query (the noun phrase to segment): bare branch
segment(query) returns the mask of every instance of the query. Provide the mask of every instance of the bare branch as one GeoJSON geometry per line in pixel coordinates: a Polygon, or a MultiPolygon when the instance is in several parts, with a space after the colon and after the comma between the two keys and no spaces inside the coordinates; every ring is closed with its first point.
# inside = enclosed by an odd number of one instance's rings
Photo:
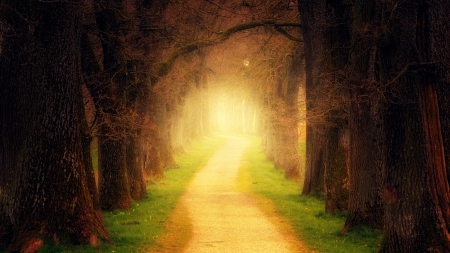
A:
{"type": "Polygon", "coordinates": [[[275,30],[282,34],[289,39],[295,41],[299,42],[303,42],[303,39],[300,37],[295,36],[286,31],[285,29],[279,26],[274,26],[275,30]]]}
{"type": "Polygon", "coordinates": [[[220,33],[219,37],[214,39],[208,40],[196,41],[189,44],[181,47],[175,50],[158,68],[155,75],[152,79],[152,85],[156,84],[159,79],[167,75],[178,57],[185,54],[190,53],[196,50],[209,46],[216,45],[223,42],[228,39],[232,35],[241,31],[247,30],[263,26],[273,26],[279,32],[288,38],[294,41],[303,42],[302,38],[289,34],[283,27],[301,27],[301,23],[290,22],[278,23],[274,20],[264,20],[262,21],[254,21],[237,25],[229,28],[224,31],[220,33]]]}

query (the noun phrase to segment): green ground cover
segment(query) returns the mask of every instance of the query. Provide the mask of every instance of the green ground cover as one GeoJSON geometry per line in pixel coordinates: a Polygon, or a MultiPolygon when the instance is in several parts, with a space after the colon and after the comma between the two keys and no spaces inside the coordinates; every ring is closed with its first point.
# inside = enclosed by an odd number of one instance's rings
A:
{"type": "Polygon", "coordinates": [[[187,185],[191,180],[196,172],[201,169],[215,152],[224,142],[224,138],[212,137],[205,137],[200,141],[193,143],[188,149],[187,153],[175,158],[178,166],[170,169],[165,172],[165,177],[148,183],[148,195],[146,199],[141,201],[133,201],[133,207],[129,210],[119,210],[103,213],[107,229],[112,235],[112,244],[102,244],[98,247],[86,246],[76,246],[72,247],[47,245],[41,252],[92,252],[137,253],[146,252],[148,248],[155,244],[159,237],[164,234],[166,229],[165,222],[169,219],[177,204],[178,199],[185,191],[187,185]]]}
{"type": "MultiPolygon", "coordinates": [[[[274,168],[273,163],[267,161],[260,145],[261,139],[254,137],[250,137],[252,142],[249,148],[243,156],[242,166],[240,169],[240,177],[245,177],[251,180],[247,183],[240,184],[245,191],[260,197],[266,198],[271,200],[277,213],[289,221],[299,237],[310,250],[315,252],[330,253],[367,253],[376,252],[381,238],[381,234],[369,228],[363,228],[351,231],[348,235],[344,235],[340,232],[345,222],[345,214],[331,215],[325,213],[324,208],[325,205],[323,200],[301,196],[301,188],[300,183],[285,179],[283,172],[274,168]]],[[[299,145],[301,154],[305,152],[304,145],[302,143],[299,145]]]]}

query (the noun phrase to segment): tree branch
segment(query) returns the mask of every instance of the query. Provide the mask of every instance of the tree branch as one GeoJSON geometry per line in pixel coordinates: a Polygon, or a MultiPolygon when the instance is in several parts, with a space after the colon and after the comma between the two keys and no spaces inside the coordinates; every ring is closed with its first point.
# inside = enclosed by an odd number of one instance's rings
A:
{"type": "Polygon", "coordinates": [[[303,38],[295,36],[286,31],[285,29],[279,26],[274,26],[275,30],[282,34],[289,39],[297,42],[303,42],[303,38]]]}
{"type": "Polygon", "coordinates": [[[302,38],[293,35],[289,33],[281,27],[301,27],[301,23],[290,22],[278,23],[274,20],[264,20],[262,21],[254,21],[247,23],[239,24],[235,26],[231,27],[220,33],[219,37],[211,40],[196,41],[189,44],[181,47],[175,50],[158,68],[155,75],[152,78],[152,85],[155,85],[161,77],[163,77],[167,75],[178,57],[180,56],[208,46],[216,45],[225,41],[232,35],[241,31],[255,28],[263,26],[273,26],[275,30],[279,32],[285,36],[289,39],[299,42],[303,42],[302,38]]]}

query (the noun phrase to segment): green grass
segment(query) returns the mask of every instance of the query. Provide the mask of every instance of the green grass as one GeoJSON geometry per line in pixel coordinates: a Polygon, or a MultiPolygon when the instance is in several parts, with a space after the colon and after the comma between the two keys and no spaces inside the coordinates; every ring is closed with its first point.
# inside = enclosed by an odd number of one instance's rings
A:
{"type": "Polygon", "coordinates": [[[103,213],[107,229],[112,235],[112,244],[106,244],[104,243],[97,248],[90,246],[75,246],[70,248],[62,246],[47,246],[40,252],[112,252],[119,253],[146,252],[147,249],[155,244],[158,238],[166,232],[165,222],[169,219],[176,206],[178,199],[185,191],[187,185],[195,173],[205,165],[209,158],[224,142],[224,138],[212,137],[206,137],[203,140],[193,143],[185,155],[175,158],[178,166],[165,172],[165,177],[161,179],[149,183],[147,188],[148,194],[147,199],[140,201],[135,201],[131,210],[119,210],[103,213]]]}
{"type": "Polygon", "coordinates": [[[260,147],[260,138],[251,137],[252,143],[250,147],[243,156],[243,160],[240,174],[252,180],[243,187],[252,193],[272,200],[277,213],[289,221],[299,237],[311,251],[326,253],[349,253],[353,252],[362,253],[376,252],[381,238],[380,233],[373,231],[369,228],[363,228],[351,231],[348,235],[344,235],[340,232],[344,225],[345,221],[345,214],[331,215],[325,213],[324,208],[325,205],[323,200],[301,196],[301,187],[298,183],[285,179],[283,172],[274,168],[273,163],[266,161],[265,156],[260,147]]]}

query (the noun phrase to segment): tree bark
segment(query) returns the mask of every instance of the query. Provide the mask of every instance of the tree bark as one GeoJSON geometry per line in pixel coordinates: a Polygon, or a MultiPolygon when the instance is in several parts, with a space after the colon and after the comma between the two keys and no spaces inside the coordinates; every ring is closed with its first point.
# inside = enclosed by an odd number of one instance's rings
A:
{"type": "MultiPolygon", "coordinates": [[[[355,227],[365,225],[380,229],[382,228],[383,207],[382,198],[382,178],[381,172],[383,165],[383,157],[384,135],[382,125],[382,103],[378,94],[372,94],[370,102],[360,98],[368,95],[367,91],[362,92],[356,91],[360,88],[356,88],[352,93],[351,102],[350,125],[350,131],[351,135],[350,144],[350,165],[349,188],[349,201],[347,218],[343,230],[344,233],[355,227]]],[[[358,81],[358,85],[362,85],[358,81]]]]}
{"type": "Polygon", "coordinates": [[[384,137],[382,125],[383,105],[382,98],[377,89],[377,82],[375,74],[375,56],[377,52],[377,32],[380,21],[379,11],[374,1],[359,0],[354,2],[354,14],[352,41],[353,45],[352,60],[352,69],[348,83],[350,96],[350,112],[349,116],[350,134],[350,151],[349,202],[347,218],[343,230],[344,234],[354,227],[365,225],[380,229],[382,228],[383,207],[382,200],[382,183],[381,172],[383,165],[383,155],[384,137]]]}
{"type": "Polygon", "coordinates": [[[320,116],[315,112],[319,109],[317,103],[319,99],[317,91],[320,90],[320,83],[319,74],[322,68],[324,53],[324,41],[326,21],[325,11],[326,9],[326,0],[317,1],[305,0],[299,0],[298,5],[301,16],[302,30],[304,41],[305,64],[306,78],[306,108],[307,112],[306,121],[307,132],[306,137],[306,159],[305,178],[302,195],[320,194],[324,193],[324,177],[325,133],[324,129],[318,124],[320,116]]]}
{"type": "Polygon", "coordinates": [[[2,195],[2,207],[10,225],[9,231],[13,233],[7,249],[11,252],[31,252],[40,248],[46,239],[57,241],[61,239],[70,243],[95,243],[97,235],[107,238],[108,234],[104,227],[100,214],[95,210],[87,184],[87,178],[83,155],[81,135],[82,103],[80,58],[81,18],[80,11],[75,2],[69,3],[30,1],[23,2],[10,1],[6,13],[1,17],[10,27],[9,33],[3,42],[0,58],[1,108],[1,145],[2,169],[0,173],[0,184],[2,195]]]}
{"type": "Polygon", "coordinates": [[[341,126],[336,127],[332,127],[328,129],[325,159],[325,211],[334,214],[341,212],[347,211],[348,205],[348,188],[349,184],[348,180],[349,148],[349,132],[348,128],[341,126]]]}
{"type": "Polygon", "coordinates": [[[324,186],[325,160],[325,148],[326,142],[325,137],[323,133],[323,129],[320,130],[311,126],[307,126],[306,141],[306,163],[304,184],[303,186],[302,195],[309,196],[311,195],[316,196],[322,196],[325,191],[324,186]]]}
{"type": "MultiPolygon", "coordinates": [[[[165,100],[162,97],[157,98],[157,103],[156,120],[158,139],[159,139],[158,143],[159,143],[158,147],[163,168],[168,168],[168,167],[176,165],[173,155],[173,152],[171,144],[170,129],[170,125],[168,117],[167,105],[165,100]]],[[[199,126],[202,121],[197,118],[199,126]]]]}
{"type": "Polygon", "coordinates": [[[161,140],[159,136],[159,127],[162,127],[158,123],[158,110],[161,110],[160,105],[158,94],[154,92],[150,93],[149,105],[149,119],[148,126],[145,130],[145,141],[146,145],[145,150],[145,158],[144,171],[147,177],[161,177],[165,174],[163,173],[164,165],[161,155],[160,144],[161,140]]]}
{"type": "Polygon", "coordinates": [[[101,38],[103,53],[103,65],[106,76],[103,81],[100,97],[96,106],[99,110],[100,115],[99,142],[99,190],[101,206],[103,210],[120,209],[127,209],[131,207],[131,199],[128,181],[126,157],[126,144],[125,140],[129,130],[126,122],[127,110],[124,110],[126,106],[125,93],[128,84],[126,76],[127,67],[125,63],[123,44],[123,37],[120,31],[119,27],[123,17],[120,13],[122,9],[122,0],[98,3],[97,9],[95,15],[101,38]]]}
{"type": "Polygon", "coordinates": [[[445,157],[445,146],[441,121],[447,121],[449,116],[441,114],[439,106],[447,111],[446,105],[438,105],[440,85],[449,88],[449,65],[441,64],[440,60],[448,60],[448,35],[449,27],[447,20],[450,9],[447,1],[435,1],[428,3],[420,1],[399,2],[398,6],[384,5],[384,20],[388,28],[385,40],[380,48],[381,74],[390,96],[385,119],[386,143],[386,158],[384,195],[386,203],[383,236],[380,252],[450,252],[449,219],[449,187],[445,157]]]}
{"type": "Polygon", "coordinates": [[[99,195],[92,160],[91,150],[91,146],[92,136],[86,119],[86,115],[84,107],[82,103],[80,104],[83,107],[79,109],[82,113],[81,122],[81,139],[83,154],[83,160],[85,165],[86,177],[87,185],[89,189],[93,203],[95,209],[100,212],[101,210],[99,195]]]}
{"type": "Polygon", "coordinates": [[[126,161],[127,173],[130,190],[130,195],[132,199],[136,200],[140,200],[145,198],[147,193],[146,187],[146,183],[144,177],[144,171],[143,173],[144,166],[143,159],[144,155],[142,154],[143,150],[142,145],[142,140],[143,134],[137,133],[128,137],[126,148],[126,161]]]}
{"type": "Polygon", "coordinates": [[[344,74],[349,63],[350,54],[352,9],[348,1],[327,1],[326,21],[327,19],[325,39],[324,63],[321,73],[322,93],[327,93],[322,90],[330,90],[327,95],[321,97],[320,101],[315,101],[325,112],[326,143],[325,150],[325,211],[333,213],[347,211],[348,197],[349,145],[348,112],[347,114],[349,104],[348,97],[348,90],[344,88],[346,84],[345,74],[344,74]]]}

